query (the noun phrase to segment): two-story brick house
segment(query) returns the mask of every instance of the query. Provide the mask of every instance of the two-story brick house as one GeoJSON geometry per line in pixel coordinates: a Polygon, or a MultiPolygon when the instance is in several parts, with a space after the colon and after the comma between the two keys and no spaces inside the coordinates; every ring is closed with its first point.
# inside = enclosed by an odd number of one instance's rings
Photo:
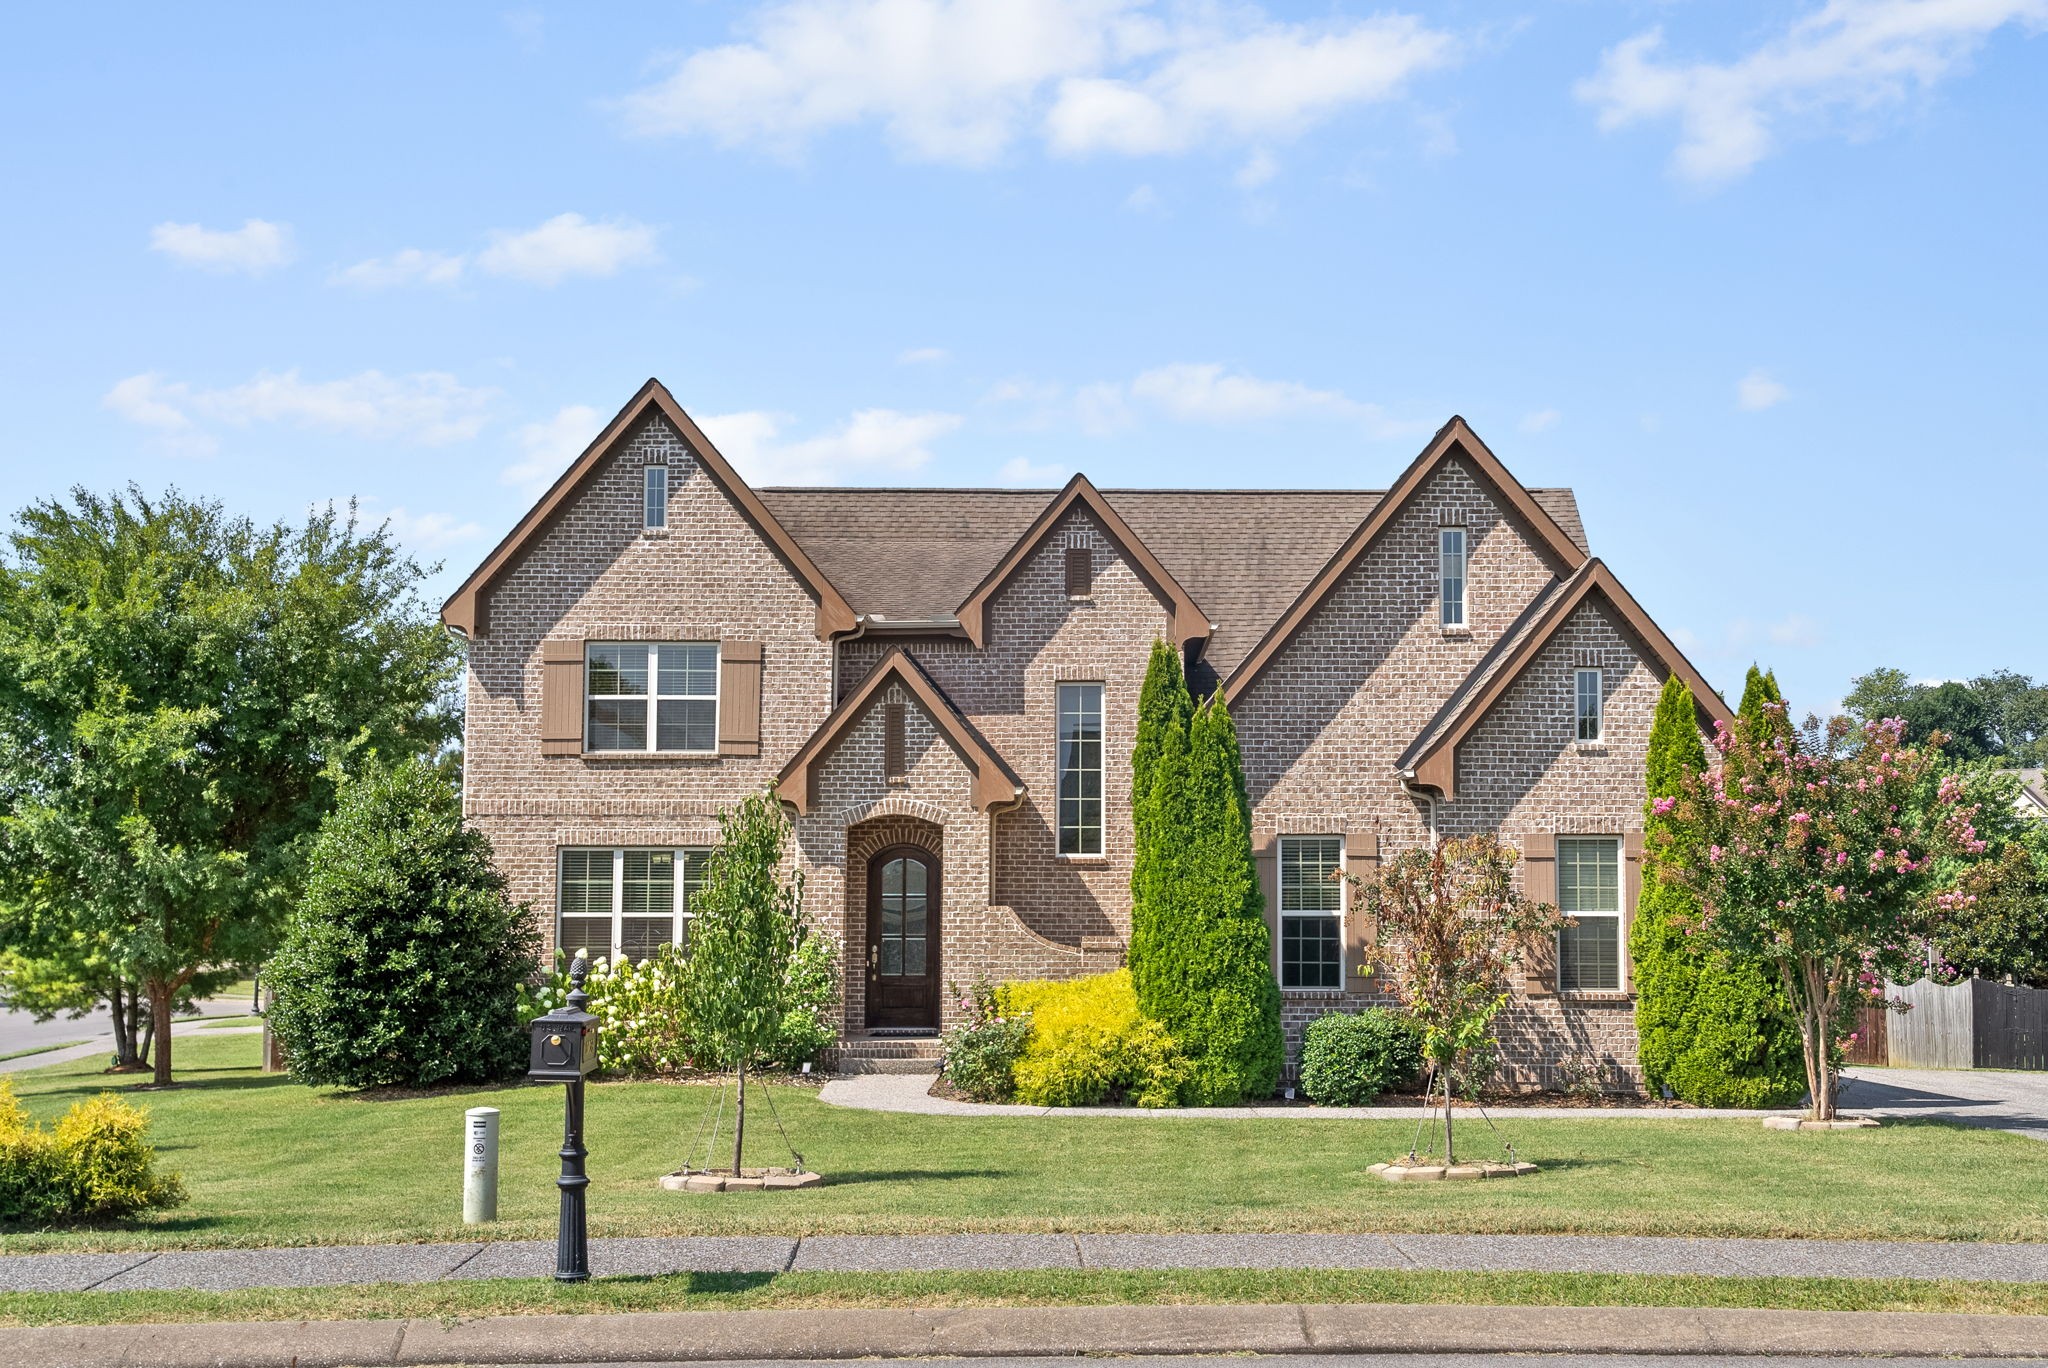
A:
{"type": "Polygon", "coordinates": [[[1494,830],[1521,849],[1526,887],[1578,919],[1520,987],[1503,1029],[1510,1075],[1532,1083],[1566,1060],[1635,1070],[1626,934],[1639,880],[1645,744],[1658,690],[1671,672],[1689,684],[1709,725],[1726,707],[1603,564],[1590,555],[1571,491],[1523,487],[1460,418],[1451,420],[1386,491],[1098,490],[1079,475],[1061,490],[749,488],[660,384],[651,380],[448,601],[443,620],[470,642],[464,805],[555,944],[629,956],[687,938],[690,893],[721,807],[772,784],[792,811],[808,916],[843,947],[846,1048],[947,1022],[950,982],[1093,972],[1119,963],[1129,923],[1129,755],[1140,683],[1155,638],[1178,644],[1197,689],[1223,688],[1239,728],[1290,1039],[1311,1016],[1379,998],[1359,952],[1372,935],[1328,871],[1368,871],[1386,854],[1443,836],[1494,830]]]}

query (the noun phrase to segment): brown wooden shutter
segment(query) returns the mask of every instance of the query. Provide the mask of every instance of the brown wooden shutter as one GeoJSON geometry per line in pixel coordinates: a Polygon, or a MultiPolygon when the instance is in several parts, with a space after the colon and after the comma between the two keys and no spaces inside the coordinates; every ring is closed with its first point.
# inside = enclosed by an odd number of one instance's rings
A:
{"type": "Polygon", "coordinates": [[[582,640],[546,639],[541,644],[542,676],[541,707],[541,753],[545,755],[580,754],[583,748],[583,714],[585,690],[585,646],[582,640]]]}
{"type": "MultiPolygon", "coordinates": [[[[1365,911],[1363,890],[1347,883],[1345,896],[1346,916],[1346,943],[1345,959],[1350,980],[1346,987],[1364,988],[1370,977],[1369,955],[1377,939],[1377,922],[1365,911]]],[[[1348,830],[1344,835],[1346,871],[1353,878],[1370,879],[1378,875],[1380,860],[1379,836],[1377,830],[1348,830]]]]}
{"type": "Polygon", "coordinates": [[[1622,988],[1632,990],[1633,968],[1628,952],[1632,925],[1641,890],[1644,852],[1644,833],[1640,831],[1624,832],[1622,840],[1623,864],[1622,915],[1620,925],[1621,959],[1623,966],[1622,988]]]}
{"type": "Polygon", "coordinates": [[[902,701],[885,703],[883,712],[884,720],[883,761],[885,779],[892,780],[900,778],[906,773],[905,750],[906,709],[902,701]]]}
{"type": "Polygon", "coordinates": [[[1065,549],[1065,574],[1066,592],[1069,597],[1087,597],[1092,594],[1092,553],[1088,547],[1070,547],[1065,549]]]}
{"type": "MultiPolygon", "coordinates": [[[[1555,905],[1557,898],[1555,833],[1545,831],[1525,833],[1522,840],[1523,870],[1523,890],[1526,896],[1537,902],[1555,905]]],[[[1557,938],[1553,933],[1536,937],[1529,946],[1525,966],[1526,992],[1532,996],[1553,996],[1558,990],[1557,938]]]]}
{"type": "Polygon", "coordinates": [[[733,756],[758,756],[760,749],[762,650],[760,642],[726,639],[720,644],[719,754],[733,756]]]}
{"type": "Polygon", "coordinates": [[[1270,833],[1254,832],[1254,858],[1256,874],[1264,905],[1264,916],[1269,932],[1271,970],[1277,977],[1279,945],[1278,918],[1279,897],[1277,856],[1278,844],[1276,837],[1270,833]]]}

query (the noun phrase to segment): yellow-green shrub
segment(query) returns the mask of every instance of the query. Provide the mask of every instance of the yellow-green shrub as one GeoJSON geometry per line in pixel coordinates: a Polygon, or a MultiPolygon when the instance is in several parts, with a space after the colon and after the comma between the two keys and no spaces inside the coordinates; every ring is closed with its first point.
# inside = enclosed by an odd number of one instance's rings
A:
{"type": "Polygon", "coordinates": [[[997,1007],[1005,1017],[1029,1012],[1033,1026],[1013,1071],[1017,1101],[1033,1105],[1070,1106],[1097,1104],[1119,1094],[1140,1106],[1175,1106],[1187,1078],[1187,1065],[1162,1026],[1140,1015],[1129,970],[1120,969],[1110,973],[1071,980],[1008,981],[996,989],[997,1007]]]}
{"type": "Polygon", "coordinates": [[[45,1224],[61,1220],[111,1217],[182,1202],[187,1196],[177,1175],[156,1173],[154,1149],[146,1142],[147,1115],[108,1092],[73,1105],[51,1132],[34,1122],[12,1091],[11,1080],[0,1079],[0,1222],[21,1225],[45,1224]]]}

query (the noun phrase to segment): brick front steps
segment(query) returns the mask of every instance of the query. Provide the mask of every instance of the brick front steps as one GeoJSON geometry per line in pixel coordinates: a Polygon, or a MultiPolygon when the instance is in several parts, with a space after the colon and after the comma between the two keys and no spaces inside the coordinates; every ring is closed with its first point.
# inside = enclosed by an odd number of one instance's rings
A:
{"type": "Polygon", "coordinates": [[[877,1074],[936,1075],[939,1071],[942,1043],[934,1036],[856,1036],[842,1041],[837,1050],[836,1072],[842,1075],[877,1074]]]}

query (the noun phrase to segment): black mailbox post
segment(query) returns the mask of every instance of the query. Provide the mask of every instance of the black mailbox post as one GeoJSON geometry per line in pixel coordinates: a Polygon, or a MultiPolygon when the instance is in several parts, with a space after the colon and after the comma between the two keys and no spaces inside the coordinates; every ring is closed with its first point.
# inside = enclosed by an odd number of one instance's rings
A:
{"type": "Polygon", "coordinates": [[[587,1238],[587,1151],[583,1144],[584,1077],[596,1068],[598,1032],[596,1018],[585,1010],[589,999],[582,989],[590,966],[580,954],[570,966],[571,989],[565,1007],[533,1020],[529,1078],[566,1084],[564,1136],[558,1185],[560,1192],[556,1280],[574,1282],[590,1278],[587,1238]]]}

